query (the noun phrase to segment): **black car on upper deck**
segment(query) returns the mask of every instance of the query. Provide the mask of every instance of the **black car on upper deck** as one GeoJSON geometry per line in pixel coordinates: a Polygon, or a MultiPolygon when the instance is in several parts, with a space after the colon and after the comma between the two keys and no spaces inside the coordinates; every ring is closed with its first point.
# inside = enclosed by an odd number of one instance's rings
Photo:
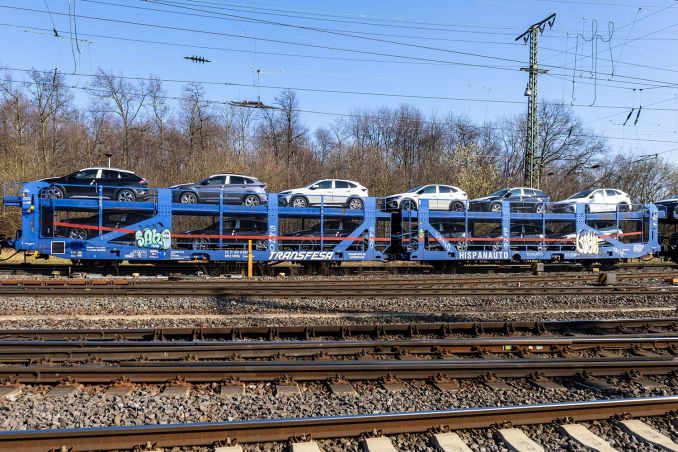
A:
{"type": "Polygon", "coordinates": [[[149,194],[147,180],[130,171],[113,168],[91,167],[93,168],[85,168],[62,177],[45,178],[39,181],[50,183],[49,187],[43,189],[42,196],[46,198],[60,199],[73,198],[102,198],[128,202],[148,200],[149,194]]]}
{"type": "Polygon", "coordinates": [[[481,210],[493,212],[502,212],[502,201],[506,201],[510,202],[512,211],[520,211],[540,213],[544,212],[545,204],[550,202],[550,197],[545,193],[537,189],[526,187],[503,188],[484,197],[474,199],[469,202],[469,210],[481,210]]]}

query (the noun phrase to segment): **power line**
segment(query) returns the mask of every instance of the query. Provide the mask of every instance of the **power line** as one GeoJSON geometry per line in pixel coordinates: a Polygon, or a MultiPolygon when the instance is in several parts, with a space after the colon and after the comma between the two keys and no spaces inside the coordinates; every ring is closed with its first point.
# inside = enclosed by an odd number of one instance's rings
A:
{"type": "Polygon", "coordinates": [[[171,11],[164,9],[151,8],[138,6],[117,4],[98,0],[82,0],[91,3],[102,4],[119,7],[150,11],[161,12],[171,14],[179,14],[185,16],[208,17],[218,19],[251,22],[288,28],[291,28],[328,34],[333,35],[389,44],[426,50],[436,51],[465,56],[469,56],[513,63],[521,63],[521,61],[507,58],[470,52],[461,51],[391,40],[357,35],[346,31],[306,26],[254,18],[232,14],[222,13],[186,6],[175,6],[170,3],[154,0],[145,0],[150,3],[206,13],[211,15],[189,13],[182,11],[171,11]],[[215,14],[221,17],[214,17],[215,14]]]}
{"type": "MultiPolygon", "coordinates": [[[[313,48],[325,50],[331,50],[385,57],[389,57],[420,61],[473,67],[512,70],[511,68],[492,66],[484,64],[465,63],[454,61],[395,54],[337,47],[281,40],[252,36],[248,36],[205,30],[154,24],[116,19],[105,18],[92,16],[79,15],[79,19],[85,19],[146,27],[152,28],[212,35],[259,41],[313,48]]],[[[19,10],[30,12],[47,13],[46,11],[41,10],[4,5],[0,5],[0,8],[19,10]]],[[[67,15],[64,13],[57,13],[53,12],[52,14],[61,15],[67,15]]],[[[490,58],[498,58],[496,57],[487,57],[490,58]]]]}
{"type": "MultiPolygon", "coordinates": [[[[257,37],[240,35],[211,31],[144,23],[114,19],[80,15],[80,19],[87,19],[154,28],[168,29],[172,30],[222,36],[239,38],[315,48],[327,50],[334,50],[355,53],[419,61],[423,62],[456,65],[488,69],[513,71],[519,69],[510,67],[496,66],[485,64],[467,63],[455,61],[437,59],[362,50],[342,48],[313,44],[301,43],[257,37]]],[[[625,76],[617,76],[617,77],[635,81],[649,82],[659,85],[656,87],[670,87],[676,84],[672,82],[625,76]]],[[[4,8],[43,13],[47,11],[3,5],[0,5],[0,8],[4,8]]],[[[550,68],[567,70],[572,69],[564,66],[544,65],[550,68]]],[[[550,74],[559,76],[570,77],[566,74],[550,74]]],[[[54,13],[52,14],[67,15],[63,13],[54,13]]]]}
{"type": "MultiPolygon", "coordinates": [[[[642,138],[631,139],[623,137],[608,136],[600,134],[572,134],[571,137],[588,138],[596,138],[612,140],[632,140],[638,142],[644,142],[676,144],[678,141],[674,140],[665,140],[642,138]]],[[[378,116],[355,113],[354,114],[300,109],[292,110],[301,113],[365,119],[375,119],[379,118],[378,116]]],[[[208,105],[220,105],[238,108],[253,108],[248,106],[234,104],[229,101],[205,99],[204,102],[208,105]]],[[[472,128],[480,130],[493,130],[514,132],[516,130],[494,125],[482,124],[484,125],[473,125],[472,128]]],[[[75,85],[68,85],[68,89],[73,89],[104,94],[106,91],[75,85]]],[[[0,81],[25,85],[35,85],[38,83],[22,80],[4,79],[0,79],[0,81]]],[[[161,82],[168,81],[161,79],[115,76],[122,79],[143,80],[157,80],[161,82]]],[[[185,99],[182,96],[157,96],[162,99],[180,101],[185,99]]],[[[418,119],[415,121],[425,124],[434,124],[433,121],[418,119]]],[[[422,127],[421,130],[433,130],[430,128],[422,127]]],[[[52,71],[36,71],[44,73],[52,73],[52,71]]],[[[62,75],[70,76],[74,74],[66,74],[62,73],[62,75]]],[[[672,150],[659,152],[662,154],[672,150]]],[[[272,109],[280,110],[279,106],[272,109]]],[[[410,127],[409,130],[414,129],[410,127]]]]}

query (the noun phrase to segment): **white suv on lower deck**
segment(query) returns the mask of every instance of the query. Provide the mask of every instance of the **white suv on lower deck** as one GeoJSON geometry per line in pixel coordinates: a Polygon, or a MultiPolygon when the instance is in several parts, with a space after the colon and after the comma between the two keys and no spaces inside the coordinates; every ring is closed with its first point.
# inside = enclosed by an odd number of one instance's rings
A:
{"type": "Polygon", "coordinates": [[[329,206],[343,206],[353,209],[364,209],[364,200],[368,195],[368,189],[362,185],[353,181],[338,179],[324,179],[313,182],[303,187],[280,192],[280,204],[292,207],[305,207],[322,205],[329,206]]]}

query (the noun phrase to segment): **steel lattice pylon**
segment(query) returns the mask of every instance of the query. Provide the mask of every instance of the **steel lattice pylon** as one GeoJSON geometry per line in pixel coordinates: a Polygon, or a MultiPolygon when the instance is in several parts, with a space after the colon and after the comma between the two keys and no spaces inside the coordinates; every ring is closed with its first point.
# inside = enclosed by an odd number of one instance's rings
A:
{"type": "Polygon", "coordinates": [[[516,41],[522,39],[530,44],[530,54],[529,67],[520,69],[529,73],[529,78],[525,93],[528,98],[528,107],[526,129],[526,137],[524,163],[524,182],[526,186],[539,188],[541,176],[541,151],[539,143],[538,91],[538,74],[548,72],[538,67],[538,37],[544,30],[546,26],[552,27],[556,15],[553,14],[545,19],[529,27],[528,30],[516,38],[516,41]]]}

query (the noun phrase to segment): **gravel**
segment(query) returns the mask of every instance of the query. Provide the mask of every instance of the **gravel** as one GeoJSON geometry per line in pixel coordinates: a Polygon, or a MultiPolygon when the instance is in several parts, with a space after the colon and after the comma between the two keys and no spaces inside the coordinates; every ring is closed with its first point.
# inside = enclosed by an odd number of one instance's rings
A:
{"type": "Polygon", "coordinates": [[[5,298],[0,316],[0,328],[111,328],[204,327],[266,325],[352,324],[380,323],[439,322],[493,320],[548,320],[659,317],[671,317],[676,315],[676,297],[658,294],[653,296],[575,296],[565,297],[539,296],[523,298],[498,297],[489,299],[467,297],[449,298],[400,298],[308,299],[237,299],[182,297],[91,297],[23,297],[5,298]]]}

